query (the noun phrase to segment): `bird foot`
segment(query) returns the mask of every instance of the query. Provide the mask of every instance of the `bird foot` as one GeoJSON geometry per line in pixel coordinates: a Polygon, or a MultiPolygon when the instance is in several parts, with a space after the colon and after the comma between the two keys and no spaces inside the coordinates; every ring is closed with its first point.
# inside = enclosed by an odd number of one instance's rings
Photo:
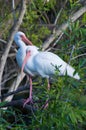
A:
{"type": "Polygon", "coordinates": [[[32,98],[27,98],[24,103],[23,105],[23,109],[27,103],[33,103],[32,98]]]}

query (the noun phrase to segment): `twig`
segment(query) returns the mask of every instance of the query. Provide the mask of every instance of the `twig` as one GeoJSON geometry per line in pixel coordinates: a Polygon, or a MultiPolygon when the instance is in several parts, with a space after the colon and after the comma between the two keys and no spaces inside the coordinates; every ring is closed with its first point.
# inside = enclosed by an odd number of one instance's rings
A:
{"type": "Polygon", "coordinates": [[[2,85],[6,83],[8,81],[12,79],[17,76],[17,73],[14,74],[10,76],[10,77],[5,79],[1,84],[2,85]]]}
{"type": "Polygon", "coordinates": [[[61,35],[62,32],[63,34],[63,30],[66,30],[69,24],[68,23],[69,19],[71,22],[77,21],[76,20],[86,12],[86,5],[81,8],[75,13],[71,16],[70,16],[68,21],[60,26],[56,31],[54,34],[53,34],[43,43],[42,47],[43,49],[41,50],[43,50],[47,49],[52,42],[56,39],[57,39],[59,35],[61,35]]]}
{"type": "Polygon", "coordinates": [[[62,37],[64,33],[61,33],[56,41],[54,42],[53,46],[54,46],[59,42],[62,37]]]}
{"type": "Polygon", "coordinates": [[[0,38],[0,42],[5,43],[3,44],[7,44],[7,42],[5,40],[1,39],[0,38]]]}
{"type": "Polygon", "coordinates": [[[25,90],[28,90],[29,88],[29,86],[24,86],[20,87],[17,89],[7,93],[2,95],[1,97],[0,95],[0,99],[3,100],[3,98],[5,98],[11,95],[12,95],[16,94],[25,90]]]}
{"type": "MultiPolygon", "coordinates": [[[[59,18],[66,4],[68,0],[66,0],[63,4],[63,5],[60,10],[54,22],[54,25],[56,25],[59,18]]],[[[55,29],[57,28],[54,28],[53,31],[53,33],[55,33],[55,29]]]]}
{"type": "Polygon", "coordinates": [[[68,64],[70,64],[72,57],[75,47],[75,45],[73,45],[72,50],[70,56],[70,58],[68,64]]]}
{"type": "MultiPolygon", "coordinates": [[[[2,39],[0,39],[0,42],[5,44],[6,45],[7,45],[7,41],[6,41],[2,39]]],[[[15,53],[17,51],[13,45],[12,44],[11,48],[14,49],[15,53]]]]}
{"type": "Polygon", "coordinates": [[[59,42],[62,37],[64,33],[61,33],[61,34],[58,38],[54,43],[50,49],[50,47],[46,50],[49,51],[59,42]]]}
{"type": "Polygon", "coordinates": [[[72,60],[74,60],[80,57],[85,56],[86,56],[86,53],[82,54],[76,56],[71,59],[72,60]]]}
{"type": "Polygon", "coordinates": [[[15,12],[15,2],[16,1],[12,0],[12,9],[13,13],[14,25],[16,21],[15,12]]]}
{"type": "Polygon", "coordinates": [[[46,19],[48,24],[50,24],[50,21],[46,13],[43,13],[46,19]]]}

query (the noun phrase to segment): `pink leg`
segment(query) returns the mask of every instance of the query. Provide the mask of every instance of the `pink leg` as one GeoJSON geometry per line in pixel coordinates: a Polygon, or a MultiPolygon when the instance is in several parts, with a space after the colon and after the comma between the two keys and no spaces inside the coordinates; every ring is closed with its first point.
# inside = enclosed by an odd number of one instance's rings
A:
{"type": "Polygon", "coordinates": [[[30,84],[30,88],[29,99],[28,97],[24,103],[23,108],[27,103],[32,102],[32,79],[30,75],[29,78],[30,84]]]}

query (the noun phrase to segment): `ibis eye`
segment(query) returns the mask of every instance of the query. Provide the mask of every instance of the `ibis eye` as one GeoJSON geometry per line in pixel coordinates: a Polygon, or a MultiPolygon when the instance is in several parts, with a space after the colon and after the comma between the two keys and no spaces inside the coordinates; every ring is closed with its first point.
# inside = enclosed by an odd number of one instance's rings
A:
{"type": "Polygon", "coordinates": [[[22,35],[21,34],[20,37],[22,41],[23,39],[22,35]]]}
{"type": "Polygon", "coordinates": [[[22,41],[25,41],[25,36],[24,35],[20,35],[22,41]]]}
{"type": "Polygon", "coordinates": [[[20,35],[20,36],[22,40],[24,36],[22,35],[20,35]]]}

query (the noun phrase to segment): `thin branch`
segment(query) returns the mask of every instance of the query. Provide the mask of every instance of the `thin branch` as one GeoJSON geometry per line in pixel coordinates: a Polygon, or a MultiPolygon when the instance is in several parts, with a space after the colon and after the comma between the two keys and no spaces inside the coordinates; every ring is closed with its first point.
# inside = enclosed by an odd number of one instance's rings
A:
{"type": "Polygon", "coordinates": [[[7,93],[2,95],[1,97],[0,95],[0,99],[3,100],[3,98],[5,98],[11,95],[12,95],[16,94],[25,90],[28,90],[29,88],[29,86],[24,86],[20,87],[17,89],[7,93]]]}
{"type": "MultiPolygon", "coordinates": [[[[6,45],[7,45],[7,41],[6,41],[2,39],[0,39],[0,42],[6,45]]],[[[11,48],[14,49],[15,52],[17,52],[16,48],[12,45],[11,48]]]]}
{"type": "MultiPolygon", "coordinates": [[[[59,18],[66,4],[68,0],[66,0],[63,4],[56,18],[54,22],[54,25],[56,25],[59,18]]],[[[54,28],[53,31],[53,33],[55,33],[55,29],[57,28],[54,28]]]]}
{"type": "Polygon", "coordinates": [[[71,59],[72,60],[74,60],[80,57],[85,56],[86,56],[86,53],[82,54],[76,56],[71,59]]]}
{"type": "Polygon", "coordinates": [[[59,42],[63,35],[63,33],[61,33],[61,34],[58,38],[54,43],[50,49],[50,47],[46,50],[49,51],[52,49],[53,49],[54,46],[59,42]]]}
{"type": "Polygon", "coordinates": [[[50,24],[50,21],[46,13],[43,13],[43,15],[44,15],[46,19],[48,24],[50,24]]]}
{"type": "Polygon", "coordinates": [[[12,0],[12,9],[13,13],[14,25],[16,21],[15,12],[15,0],[12,0]]]}
{"type": "Polygon", "coordinates": [[[75,45],[73,45],[72,50],[70,56],[70,58],[68,64],[70,64],[72,57],[73,53],[75,49],[75,45]]]}
{"type": "Polygon", "coordinates": [[[60,26],[56,31],[56,32],[49,37],[43,44],[42,47],[43,49],[41,50],[43,50],[47,49],[52,42],[54,42],[54,40],[58,38],[59,34],[60,36],[62,32],[63,34],[63,30],[66,30],[69,24],[68,23],[69,19],[71,22],[74,22],[81,16],[86,12],[86,4],[85,6],[81,8],[75,13],[71,16],[70,16],[68,21],[60,26]]]}
{"type": "Polygon", "coordinates": [[[17,76],[17,73],[14,74],[4,80],[1,84],[2,85],[6,83],[8,81],[12,79],[17,76]]]}
{"type": "Polygon", "coordinates": [[[59,42],[62,37],[64,33],[61,33],[56,41],[54,42],[53,47],[59,42]]]}
{"type": "Polygon", "coordinates": [[[5,40],[1,39],[0,38],[0,42],[5,43],[3,44],[7,44],[7,42],[5,40]]]}

